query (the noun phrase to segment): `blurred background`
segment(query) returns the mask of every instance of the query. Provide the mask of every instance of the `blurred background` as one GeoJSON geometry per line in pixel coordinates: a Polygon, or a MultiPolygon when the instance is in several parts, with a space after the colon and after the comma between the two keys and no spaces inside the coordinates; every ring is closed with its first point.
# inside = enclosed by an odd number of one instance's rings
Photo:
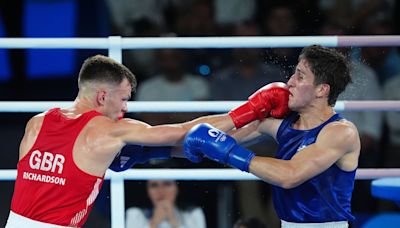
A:
{"type": "MultiPolygon", "coordinates": [[[[296,1],[274,0],[79,0],[2,0],[0,4],[0,37],[104,37],[115,35],[126,37],[245,36],[350,35],[381,35],[400,34],[400,2],[393,0],[300,0],[296,1]]],[[[285,81],[295,67],[300,49],[293,48],[258,49],[163,49],[123,50],[123,63],[137,76],[138,90],[132,100],[146,101],[244,100],[261,86],[274,81],[285,81]]],[[[71,101],[77,96],[77,76],[83,60],[95,54],[107,54],[106,50],[40,49],[0,49],[0,101],[71,101]]],[[[180,191],[178,201],[203,208],[208,227],[231,227],[238,219],[257,218],[269,227],[279,227],[279,223],[271,204],[269,185],[263,182],[251,181],[228,182],[224,181],[202,182],[183,181],[178,183],[180,191]]],[[[339,48],[352,62],[353,82],[338,100],[400,100],[400,56],[398,47],[339,48]]],[[[360,168],[387,167],[400,167],[400,112],[371,112],[361,111],[343,113],[359,127],[362,146],[360,168]]],[[[0,169],[15,169],[18,159],[19,142],[24,132],[24,126],[33,113],[0,113],[0,141],[3,148],[0,154],[0,169]]],[[[356,181],[352,209],[357,219],[351,227],[360,227],[374,215],[390,211],[400,212],[391,202],[375,199],[370,194],[370,181],[356,181]]],[[[109,186],[105,183],[86,227],[110,227],[109,186]]],[[[145,121],[151,124],[182,122],[207,113],[128,113],[129,117],[145,121]]],[[[209,161],[193,164],[181,158],[165,161],[153,161],[148,164],[135,166],[141,168],[224,168],[220,165],[209,161]]],[[[150,202],[145,196],[145,182],[126,181],[126,207],[145,207],[150,202]]],[[[13,189],[13,181],[0,181],[0,226],[6,223],[13,189]]],[[[277,146],[273,140],[267,138],[264,142],[251,147],[258,155],[273,156],[277,146]]]]}

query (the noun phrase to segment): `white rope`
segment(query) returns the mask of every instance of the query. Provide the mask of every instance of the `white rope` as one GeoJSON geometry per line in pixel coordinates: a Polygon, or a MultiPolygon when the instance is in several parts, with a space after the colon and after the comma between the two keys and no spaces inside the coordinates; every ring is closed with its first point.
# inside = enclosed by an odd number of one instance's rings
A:
{"type": "MultiPolygon", "coordinates": [[[[246,101],[169,101],[154,101],[148,102],[132,101],[127,103],[129,112],[220,112],[226,112],[246,101]]],[[[64,108],[72,106],[73,102],[59,101],[0,101],[0,112],[14,112],[18,113],[20,112],[31,113],[29,112],[38,113],[56,107],[64,108]]],[[[339,112],[346,111],[361,111],[365,110],[372,111],[400,111],[400,101],[391,101],[336,101],[335,110],[339,112]]]]}
{"type": "Polygon", "coordinates": [[[295,47],[302,47],[315,44],[332,47],[357,46],[400,46],[400,36],[396,35],[390,36],[379,35],[375,36],[277,36],[271,37],[259,36],[245,37],[247,36],[227,37],[153,37],[131,38],[115,36],[111,36],[107,38],[0,38],[0,48],[21,48],[25,49],[29,48],[40,49],[54,48],[93,49],[108,49],[115,44],[115,37],[120,38],[120,45],[122,49],[139,49],[172,48],[264,48],[295,47]]]}
{"type": "MultiPolygon", "coordinates": [[[[122,175],[125,180],[137,180],[160,179],[192,180],[201,181],[214,181],[220,180],[227,181],[240,180],[238,181],[257,180],[261,179],[252,174],[240,171],[240,170],[228,168],[222,169],[132,169],[122,172],[118,173],[110,171],[107,171],[106,178],[111,178],[122,175]]],[[[365,169],[359,168],[356,173],[356,179],[360,179],[364,180],[381,178],[386,177],[400,177],[400,169],[387,169],[383,168],[379,169],[365,169]]]]}
{"type": "MultiPolygon", "coordinates": [[[[238,180],[242,181],[253,180],[261,180],[252,174],[240,171],[240,170],[228,168],[218,169],[167,169],[163,168],[161,169],[130,169],[126,171],[117,173],[112,171],[107,171],[105,178],[108,179],[142,180],[155,179],[168,179],[185,180],[208,181],[220,180],[227,181],[231,181],[238,180]]],[[[361,180],[368,180],[387,177],[400,177],[400,168],[387,168],[373,169],[359,168],[356,173],[356,179],[361,180]]],[[[11,169],[0,170],[0,180],[10,181],[15,180],[17,174],[17,170],[11,169]]]]}

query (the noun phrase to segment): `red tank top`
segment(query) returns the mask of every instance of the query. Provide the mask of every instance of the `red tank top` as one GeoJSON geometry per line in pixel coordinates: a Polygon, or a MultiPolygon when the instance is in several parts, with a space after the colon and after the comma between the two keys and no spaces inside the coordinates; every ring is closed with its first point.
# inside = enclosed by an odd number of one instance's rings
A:
{"type": "Polygon", "coordinates": [[[102,185],[104,178],[91,175],[78,168],[74,161],[72,152],[76,140],[80,132],[83,128],[92,118],[101,114],[95,111],[86,112],[76,119],[68,119],[61,113],[59,107],[48,111],[45,116],[41,129],[33,146],[26,155],[18,163],[18,172],[12,201],[11,210],[16,213],[23,216],[37,221],[64,226],[81,227],[85,222],[102,185]]]}

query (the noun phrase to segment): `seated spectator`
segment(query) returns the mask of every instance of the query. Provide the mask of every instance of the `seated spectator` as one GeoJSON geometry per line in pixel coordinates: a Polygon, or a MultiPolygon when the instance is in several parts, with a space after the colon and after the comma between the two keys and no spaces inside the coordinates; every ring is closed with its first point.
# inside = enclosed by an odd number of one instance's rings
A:
{"type": "MultiPolygon", "coordinates": [[[[246,100],[254,91],[271,82],[278,81],[283,81],[285,77],[281,72],[280,68],[274,65],[264,63],[262,56],[263,50],[256,48],[237,48],[232,50],[233,63],[231,66],[227,67],[216,73],[211,80],[210,85],[211,95],[211,99],[218,100],[246,100]]],[[[259,27],[254,22],[247,22],[236,26],[234,36],[256,36],[260,35],[259,27]]]]}
{"type": "MultiPolygon", "coordinates": [[[[400,111],[389,111],[385,112],[386,122],[388,129],[388,143],[386,146],[385,150],[384,163],[384,167],[389,168],[396,168],[400,167],[400,111]]],[[[400,93],[398,92],[400,84],[400,75],[398,75],[393,77],[384,84],[384,96],[385,100],[400,100],[400,93]]]]}
{"type": "MultiPolygon", "coordinates": [[[[184,52],[178,49],[162,49],[157,52],[157,61],[159,68],[159,73],[144,81],[138,88],[136,96],[136,101],[195,101],[208,99],[209,93],[209,87],[207,80],[197,75],[193,75],[185,71],[183,61],[185,57],[184,52]]],[[[139,118],[152,125],[164,123],[183,122],[201,115],[200,113],[143,113],[139,118]]]]}
{"type": "Polygon", "coordinates": [[[129,228],[206,228],[206,223],[204,213],[200,207],[185,208],[184,209],[177,206],[176,199],[178,195],[178,187],[176,182],[171,180],[149,180],[147,183],[147,193],[152,205],[152,208],[141,208],[133,207],[128,209],[126,213],[126,227],[129,228]]]}
{"type": "Polygon", "coordinates": [[[233,227],[234,228],[267,228],[267,226],[258,219],[254,217],[247,219],[241,219],[236,222],[233,227]]]}
{"type": "MultiPolygon", "coordinates": [[[[271,3],[266,5],[265,12],[262,19],[262,31],[265,36],[292,36],[299,35],[298,29],[299,29],[298,23],[298,19],[296,17],[294,6],[285,1],[272,1],[271,3]]],[[[285,75],[291,75],[293,72],[298,60],[297,57],[301,50],[297,48],[267,48],[266,51],[266,61],[280,66],[282,69],[285,75]]]]}
{"type": "MultiPolygon", "coordinates": [[[[400,74],[400,55],[398,49],[395,47],[361,47],[361,61],[367,64],[374,69],[382,86],[385,82],[394,76],[400,74]]],[[[364,26],[364,34],[371,35],[393,35],[395,30],[394,29],[391,20],[380,20],[378,21],[372,21],[364,26]]]]}

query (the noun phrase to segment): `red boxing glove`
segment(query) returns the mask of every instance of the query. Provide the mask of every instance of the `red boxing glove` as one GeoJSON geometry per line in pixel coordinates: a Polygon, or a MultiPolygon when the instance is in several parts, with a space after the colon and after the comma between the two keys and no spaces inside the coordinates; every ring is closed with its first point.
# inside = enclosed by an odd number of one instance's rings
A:
{"type": "Polygon", "coordinates": [[[288,105],[289,91],[286,84],[282,82],[275,82],[267,85],[263,87],[250,96],[247,102],[240,106],[230,111],[229,114],[232,119],[237,129],[255,120],[261,120],[265,118],[270,116],[276,118],[281,118],[285,116],[289,111],[288,105]]]}

